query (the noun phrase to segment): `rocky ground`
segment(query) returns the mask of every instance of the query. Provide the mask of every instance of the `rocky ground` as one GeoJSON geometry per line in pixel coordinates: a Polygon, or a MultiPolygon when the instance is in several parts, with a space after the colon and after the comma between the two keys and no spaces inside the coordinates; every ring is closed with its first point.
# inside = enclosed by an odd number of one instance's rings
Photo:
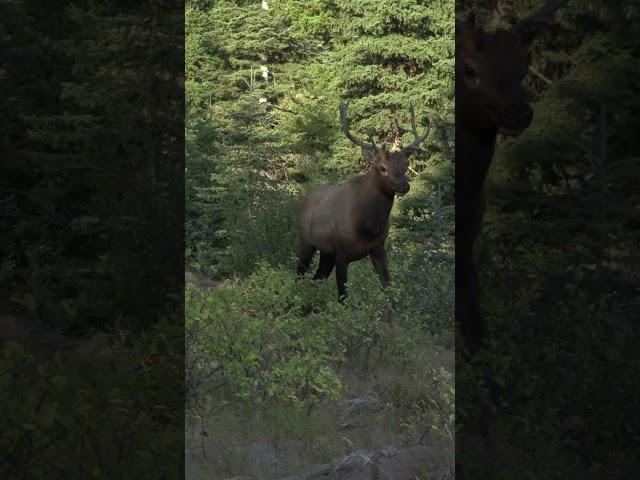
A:
{"type": "Polygon", "coordinates": [[[398,448],[391,446],[384,447],[378,450],[360,450],[337,459],[333,462],[315,467],[303,475],[285,478],[287,480],[310,480],[329,479],[352,480],[392,480],[437,479],[446,480],[454,478],[453,473],[439,465],[438,453],[432,448],[425,446],[418,445],[410,447],[398,448]]]}

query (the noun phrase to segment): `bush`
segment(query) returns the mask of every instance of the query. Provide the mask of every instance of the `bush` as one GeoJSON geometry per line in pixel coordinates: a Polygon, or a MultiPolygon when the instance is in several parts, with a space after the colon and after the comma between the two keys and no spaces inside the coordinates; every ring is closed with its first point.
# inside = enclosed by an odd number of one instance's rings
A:
{"type": "Polygon", "coordinates": [[[188,336],[190,393],[189,401],[196,402],[212,391],[226,398],[253,405],[269,400],[286,403],[296,407],[310,409],[323,399],[335,399],[340,391],[340,382],[329,364],[340,359],[342,352],[332,342],[333,338],[327,334],[327,326],[312,316],[302,316],[303,311],[313,308],[315,301],[312,295],[305,301],[297,290],[295,279],[282,270],[278,271],[264,265],[239,286],[231,285],[203,292],[193,285],[188,286],[186,294],[186,325],[188,336]]]}
{"type": "Polygon", "coordinates": [[[179,372],[169,373],[182,363],[182,326],[161,322],[145,335],[132,337],[122,334],[97,336],[93,343],[98,354],[74,354],[67,357],[58,356],[42,361],[17,344],[6,343],[0,357],[0,422],[4,429],[0,441],[0,456],[3,460],[0,472],[4,478],[111,478],[128,479],[177,477],[182,453],[179,446],[183,444],[180,409],[182,392],[179,372]],[[175,379],[177,384],[167,384],[167,379],[175,379]]]}
{"type": "Polygon", "coordinates": [[[394,282],[388,289],[382,290],[368,262],[356,262],[350,268],[349,297],[345,305],[338,304],[334,280],[319,282],[295,276],[292,270],[261,263],[247,279],[228,282],[216,289],[202,291],[194,285],[188,285],[186,292],[187,360],[188,395],[192,405],[201,404],[207,398],[232,400],[248,405],[259,405],[267,400],[309,410],[322,401],[336,399],[342,390],[335,366],[346,359],[361,361],[364,369],[370,367],[375,352],[379,361],[406,364],[419,349],[417,345],[433,332],[447,333],[452,321],[452,274],[445,264],[429,269],[431,259],[427,256],[422,257],[422,278],[416,279],[416,271],[407,269],[407,262],[417,262],[416,258],[403,258],[400,254],[392,259],[394,282]],[[437,318],[445,312],[443,321],[437,318]],[[428,298],[426,289],[431,289],[428,298]]]}

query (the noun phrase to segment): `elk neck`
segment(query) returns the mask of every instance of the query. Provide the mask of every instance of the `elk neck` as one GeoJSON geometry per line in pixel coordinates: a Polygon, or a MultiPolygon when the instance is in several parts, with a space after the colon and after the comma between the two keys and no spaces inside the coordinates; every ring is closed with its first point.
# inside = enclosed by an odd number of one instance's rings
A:
{"type": "Polygon", "coordinates": [[[465,124],[464,120],[456,117],[456,164],[455,168],[456,182],[456,197],[461,200],[468,195],[473,195],[481,190],[489,170],[490,165],[493,158],[498,130],[494,128],[479,129],[465,124]]]}
{"type": "Polygon", "coordinates": [[[386,191],[380,178],[375,169],[371,168],[371,170],[364,176],[363,181],[360,185],[358,211],[360,218],[370,218],[374,216],[386,221],[393,206],[395,197],[395,193],[386,191]]]}

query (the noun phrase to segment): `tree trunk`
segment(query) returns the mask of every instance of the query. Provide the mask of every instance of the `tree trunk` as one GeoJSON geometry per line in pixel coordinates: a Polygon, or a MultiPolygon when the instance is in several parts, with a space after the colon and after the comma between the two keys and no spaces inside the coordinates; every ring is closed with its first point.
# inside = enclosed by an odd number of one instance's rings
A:
{"type": "MultiPolygon", "coordinates": [[[[264,81],[267,83],[269,82],[269,67],[263,64],[260,67],[264,81]]],[[[261,0],[261,8],[264,10],[269,10],[268,0],[261,0]]],[[[262,97],[258,99],[260,103],[267,103],[267,97],[262,97]]],[[[267,58],[265,54],[260,56],[262,62],[266,62],[267,58]]]]}

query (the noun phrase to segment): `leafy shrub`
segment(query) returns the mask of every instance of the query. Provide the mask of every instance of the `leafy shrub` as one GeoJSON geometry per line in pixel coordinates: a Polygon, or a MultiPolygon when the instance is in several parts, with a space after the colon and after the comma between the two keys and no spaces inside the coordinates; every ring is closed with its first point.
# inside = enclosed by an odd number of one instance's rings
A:
{"type": "Polygon", "coordinates": [[[423,374],[415,376],[415,381],[423,386],[422,395],[412,399],[410,406],[410,412],[402,423],[402,429],[409,440],[415,438],[425,442],[429,433],[433,432],[453,442],[455,429],[455,385],[452,374],[443,368],[437,369],[429,367],[423,374]]]}
{"type": "Polygon", "coordinates": [[[297,407],[311,408],[321,400],[336,398],[340,391],[340,383],[329,362],[340,359],[341,352],[331,348],[330,337],[324,335],[326,326],[311,317],[300,316],[302,311],[311,307],[296,291],[295,279],[284,272],[262,267],[249,277],[240,289],[229,286],[202,292],[192,285],[188,286],[186,294],[186,327],[188,332],[198,332],[198,337],[190,336],[193,343],[188,344],[191,369],[186,376],[194,381],[191,392],[198,392],[197,396],[212,390],[203,387],[210,385],[226,398],[238,400],[248,404],[260,403],[268,399],[287,403],[297,407]]]}
{"type": "Polygon", "coordinates": [[[259,404],[268,400],[310,409],[322,401],[335,399],[341,391],[335,365],[346,359],[360,359],[364,368],[369,368],[376,352],[378,361],[407,364],[418,350],[417,345],[433,332],[447,333],[452,321],[452,275],[446,264],[430,268],[432,260],[428,255],[421,256],[421,277],[416,279],[416,272],[408,269],[408,263],[415,265],[418,260],[398,254],[391,262],[394,282],[388,289],[382,289],[368,262],[355,262],[350,269],[349,296],[345,305],[338,304],[334,280],[318,282],[295,276],[291,268],[273,267],[264,262],[246,279],[227,283],[215,289],[202,291],[194,285],[188,285],[186,292],[186,312],[188,367],[187,375],[190,401],[197,403],[213,393],[216,398],[233,399],[249,404],[259,404]],[[442,313],[447,320],[434,321],[442,313]]]}
{"type": "Polygon", "coordinates": [[[98,354],[76,354],[41,360],[16,343],[6,342],[0,356],[0,423],[4,426],[0,442],[1,473],[3,478],[110,478],[129,479],[178,477],[181,454],[183,417],[179,412],[183,399],[179,372],[172,372],[182,364],[182,326],[161,322],[145,335],[130,338],[125,335],[99,335],[93,342],[98,354]],[[175,384],[168,383],[167,379],[176,380],[175,384]]]}
{"type": "MultiPolygon", "coordinates": [[[[298,202],[293,192],[283,188],[282,184],[254,175],[240,175],[226,180],[229,184],[229,193],[223,198],[218,200],[217,209],[227,213],[217,233],[218,239],[224,241],[225,247],[214,250],[214,255],[208,254],[215,261],[213,276],[223,278],[232,275],[244,277],[252,273],[258,263],[265,262],[274,266],[295,265],[295,259],[297,240],[297,214],[298,202]]],[[[205,245],[200,245],[200,255],[212,248],[205,245]]],[[[213,193],[202,194],[208,199],[213,193]]]]}

